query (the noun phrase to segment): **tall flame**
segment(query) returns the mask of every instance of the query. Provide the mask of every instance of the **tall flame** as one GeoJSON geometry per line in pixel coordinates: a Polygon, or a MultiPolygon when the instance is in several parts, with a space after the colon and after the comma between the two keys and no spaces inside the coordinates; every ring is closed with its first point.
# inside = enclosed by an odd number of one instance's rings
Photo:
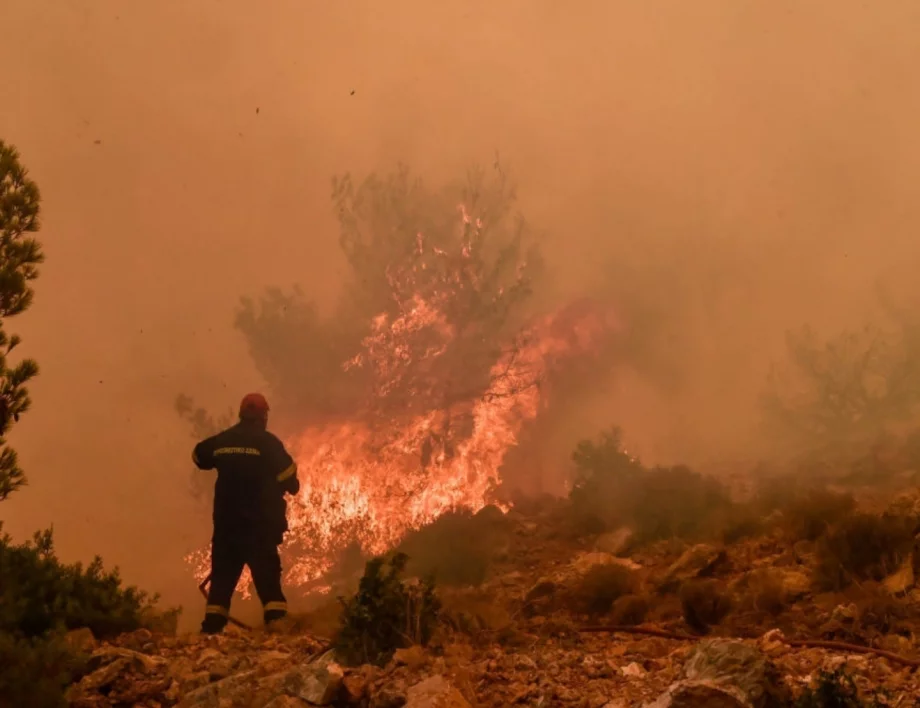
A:
{"type": "MultiPolygon", "coordinates": [[[[593,308],[571,306],[533,323],[493,362],[484,392],[464,404],[467,423],[460,434],[444,431],[450,424],[449,413],[436,407],[431,410],[387,416],[384,421],[366,416],[305,429],[285,442],[297,462],[301,491],[289,504],[289,531],[282,546],[286,586],[303,592],[316,591],[342,551],[357,543],[366,554],[379,554],[395,546],[409,531],[429,523],[450,510],[467,509],[475,512],[496,499],[494,493],[501,481],[499,474],[506,451],[516,445],[521,428],[539,414],[544,390],[541,383],[559,361],[591,351],[601,334],[616,323],[593,308]]],[[[373,396],[377,401],[411,384],[411,364],[439,359],[457,336],[444,311],[450,297],[449,290],[435,289],[425,294],[411,292],[401,301],[396,317],[383,312],[372,320],[360,352],[342,365],[346,370],[364,366],[373,373],[373,396]]],[[[210,552],[201,549],[188,557],[199,580],[207,576],[210,552]]],[[[237,589],[248,597],[250,578],[246,572],[237,589]]],[[[470,242],[463,243],[462,258],[469,258],[470,242]]],[[[420,234],[417,243],[420,254],[425,246],[420,234]]],[[[471,218],[463,211],[465,225],[471,218]]]]}

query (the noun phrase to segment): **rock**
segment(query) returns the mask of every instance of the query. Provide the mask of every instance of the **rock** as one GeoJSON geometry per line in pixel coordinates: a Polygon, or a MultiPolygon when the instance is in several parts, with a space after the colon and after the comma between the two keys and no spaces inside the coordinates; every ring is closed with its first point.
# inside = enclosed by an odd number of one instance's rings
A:
{"type": "Polygon", "coordinates": [[[666,572],[661,582],[663,588],[676,586],[687,580],[711,575],[717,568],[727,560],[727,554],[723,549],[707,544],[697,544],[686,551],[666,572]]]}
{"type": "Polygon", "coordinates": [[[707,681],[681,681],[674,684],[653,703],[647,704],[647,708],[752,708],[753,704],[738,690],[717,682],[707,681]]]}
{"type": "Polygon", "coordinates": [[[355,674],[349,674],[344,677],[343,682],[343,692],[345,701],[351,703],[360,703],[366,696],[368,692],[368,684],[367,680],[364,676],[355,674]]]}
{"type": "Polygon", "coordinates": [[[259,682],[264,687],[271,687],[273,691],[302,699],[313,705],[323,706],[332,704],[338,697],[343,686],[344,674],[341,668],[333,662],[323,663],[315,662],[296,666],[287,671],[271,675],[259,682]]]}
{"type": "Polygon", "coordinates": [[[616,556],[619,556],[627,551],[632,541],[634,534],[633,530],[625,527],[615,531],[603,534],[596,540],[595,547],[598,551],[616,556]]]}
{"type": "Polygon", "coordinates": [[[530,603],[547,597],[553,594],[557,589],[557,584],[553,581],[544,577],[528,590],[524,598],[525,602],[530,603]]]}
{"type": "Polygon", "coordinates": [[[514,668],[519,671],[536,670],[537,666],[536,662],[530,657],[522,654],[514,656],[514,668]]]}
{"type": "Polygon", "coordinates": [[[747,703],[740,704],[761,708],[769,704],[772,697],[778,695],[779,688],[775,681],[772,668],[764,656],[755,648],[740,641],[724,639],[713,639],[702,642],[693,649],[684,666],[681,677],[684,681],[695,684],[722,687],[727,698],[739,694],[747,703]]]}
{"type": "Polygon", "coordinates": [[[408,690],[405,708],[471,708],[469,704],[459,691],[455,688],[442,676],[436,675],[417,683],[408,690]]]}
{"type": "Polygon", "coordinates": [[[785,599],[792,601],[796,600],[810,593],[812,588],[812,579],[808,574],[800,570],[789,568],[777,568],[776,572],[782,586],[785,599]]]}
{"type": "Polygon", "coordinates": [[[887,577],[882,583],[885,590],[894,595],[904,594],[914,587],[916,581],[914,571],[914,559],[912,553],[904,561],[899,569],[887,577]]]}
{"type": "Polygon", "coordinates": [[[96,647],[96,640],[91,630],[86,627],[69,631],[65,636],[66,643],[75,651],[79,653],[83,653],[92,652],[96,647]]]}
{"type": "Polygon", "coordinates": [[[834,608],[831,615],[831,620],[842,623],[851,623],[857,619],[859,613],[858,608],[854,603],[847,605],[839,605],[834,608]]]}
{"type": "Polygon", "coordinates": [[[281,695],[264,704],[263,708],[307,708],[310,704],[303,700],[298,698],[285,695],[281,695]]]}
{"type": "Polygon", "coordinates": [[[399,649],[394,653],[393,660],[396,666],[405,666],[414,671],[424,666],[428,661],[428,657],[424,649],[416,644],[410,647],[399,649]]]}
{"type": "Polygon", "coordinates": [[[254,689],[253,683],[255,676],[255,671],[246,671],[186,693],[176,708],[203,708],[212,706],[233,705],[252,705],[251,697],[254,689]]]}
{"type": "Polygon", "coordinates": [[[636,678],[644,676],[646,672],[643,668],[634,662],[621,668],[622,674],[627,677],[636,678]]]}
{"type": "Polygon", "coordinates": [[[598,565],[619,565],[627,568],[631,570],[638,570],[642,567],[630,559],[618,558],[609,553],[595,552],[579,553],[571,564],[571,570],[578,576],[583,576],[594,567],[598,565]]]}
{"type": "Polygon", "coordinates": [[[130,666],[133,670],[146,673],[150,673],[167,664],[166,660],[159,657],[151,656],[129,649],[107,646],[93,652],[87,664],[87,671],[93,672],[106,665],[117,662],[123,667],[130,666]]]}
{"type": "Polygon", "coordinates": [[[370,708],[403,708],[407,702],[407,696],[400,690],[393,688],[385,688],[374,693],[371,698],[370,703],[370,708]]]}

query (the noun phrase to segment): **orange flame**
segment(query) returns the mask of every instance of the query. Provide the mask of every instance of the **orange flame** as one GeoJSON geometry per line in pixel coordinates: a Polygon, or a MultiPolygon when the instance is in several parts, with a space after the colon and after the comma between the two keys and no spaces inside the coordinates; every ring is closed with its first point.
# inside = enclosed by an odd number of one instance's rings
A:
{"type": "MultiPolygon", "coordinates": [[[[494,492],[501,482],[499,473],[506,452],[516,444],[522,427],[537,416],[541,405],[541,382],[560,359],[589,352],[601,334],[617,324],[592,308],[571,307],[546,317],[528,329],[511,350],[501,355],[491,368],[490,382],[483,394],[469,405],[470,424],[461,442],[447,442],[442,434],[445,411],[433,410],[386,422],[385,430],[361,419],[307,429],[285,442],[298,464],[301,491],[289,504],[289,530],[281,550],[286,562],[285,584],[302,592],[329,592],[322,578],[331,569],[339,553],[356,542],[366,554],[381,554],[399,543],[408,531],[421,527],[455,508],[477,511],[494,500],[494,492]]],[[[374,397],[383,397],[405,385],[408,362],[438,358],[447,350],[455,334],[442,309],[446,296],[435,291],[426,298],[416,292],[407,297],[395,318],[383,313],[374,318],[360,353],[345,363],[344,368],[367,367],[374,373],[374,397]],[[412,351],[413,335],[425,331],[424,351],[412,351]]],[[[187,556],[199,580],[207,575],[210,558],[206,549],[187,556]]],[[[250,578],[247,571],[237,589],[248,598],[250,578]]],[[[422,235],[418,236],[418,251],[423,251],[422,235]]],[[[463,210],[463,222],[470,223],[470,216],[463,210]]],[[[463,247],[464,257],[470,252],[468,241],[463,247]]]]}

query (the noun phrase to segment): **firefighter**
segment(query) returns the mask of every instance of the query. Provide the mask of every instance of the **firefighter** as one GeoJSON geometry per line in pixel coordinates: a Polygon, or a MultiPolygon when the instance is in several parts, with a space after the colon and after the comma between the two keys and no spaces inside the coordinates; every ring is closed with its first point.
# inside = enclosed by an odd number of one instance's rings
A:
{"type": "Polygon", "coordinates": [[[197,444],[193,452],[193,462],[202,470],[217,469],[213,513],[212,560],[211,579],[202,633],[220,633],[227,624],[232,595],[244,568],[248,564],[263,610],[266,625],[287,615],[286,600],[281,587],[281,563],[278,548],[287,529],[285,493],[296,494],[300,487],[296,472],[296,465],[280,440],[267,430],[269,405],[262,395],[255,393],[244,397],[239,408],[239,423],[197,444]]]}

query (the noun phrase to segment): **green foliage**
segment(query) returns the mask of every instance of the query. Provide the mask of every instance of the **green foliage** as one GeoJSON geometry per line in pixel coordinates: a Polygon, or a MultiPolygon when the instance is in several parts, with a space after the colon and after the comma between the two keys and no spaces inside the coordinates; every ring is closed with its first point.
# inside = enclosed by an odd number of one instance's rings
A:
{"type": "Polygon", "coordinates": [[[65,687],[82,673],[86,657],[74,651],[62,635],[56,634],[41,638],[23,638],[0,630],[0,708],[65,708],[68,704],[64,696],[65,687]]]}
{"type": "Polygon", "coordinates": [[[431,580],[415,584],[405,582],[403,578],[408,557],[400,552],[387,557],[379,557],[368,561],[357,592],[350,600],[344,601],[340,627],[335,644],[337,653],[347,663],[353,665],[368,663],[385,665],[397,649],[415,644],[424,645],[430,640],[437,621],[440,605],[431,580]]]}
{"type": "Polygon", "coordinates": [[[677,537],[692,539],[714,532],[711,519],[730,510],[731,504],[727,492],[717,481],[704,477],[684,466],[646,468],[622,450],[620,430],[615,429],[602,434],[598,442],[584,441],[579,443],[573,455],[576,469],[576,476],[570,495],[572,510],[578,525],[585,531],[600,531],[625,525],[633,528],[637,543],[677,537]]]}
{"type": "Polygon", "coordinates": [[[51,631],[89,627],[96,637],[105,637],[139,628],[156,600],[132,587],[123,587],[117,569],[106,573],[98,557],[85,569],[80,563],[69,565],[61,563],[54,554],[51,531],[36,533],[32,542],[16,545],[8,535],[0,535],[0,631],[27,638],[40,637],[51,631]]]}
{"type": "Polygon", "coordinates": [[[892,515],[878,515],[862,513],[849,516],[830,529],[817,543],[818,565],[816,569],[816,582],[825,590],[840,590],[855,582],[880,581],[897,570],[913,550],[916,519],[892,515]]]}
{"type": "Polygon", "coordinates": [[[808,687],[795,703],[795,708],[881,708],[884,704],[879,701],[877,696],[869,697],[862,697],[851,675],[842,666],[830,672],[822,671],[817,678],[814,685],[808,687]]]}
{"type": "Polygon", "coordinates": [[[634,591],[637,583],[633,572],[622,566],[615,564],[599,564],[590,568],[572,590],[572,598],[575,609],[579,611],[594,617],[604,615],[611,611],[616,601],[634,591]]]}
{"type": "Polygon", "coordinates": [[[400,550],[410,557],[406,571],[418,577],[433,577],[439,585],[479,585],[485,580],[494,555],[504,539],[507,527],[499,510],[497,518],[482,513],[475,515],[465,510],[458,510],[443,515],[430,524],[408,535],[400,545],[400,550]]]}
{"type": "Polygon", "coordinates": [[[0,501],[27,482],[25,476],[19,465],[15,451],[8,446],[5,439],[11,425],[29,409],[31,403],[26,385],[38,372],[38,365],[33,360],[25,359],[16,364],[9,363],[9,355],[20,342],[19,336],[6,332],[6,320],[24,312],[32,303],[34,292],[30,285],[38,276],[38,266],[44,259],[39,242],[31,235],[39,230],[40,194],[37,186],[28,176],[27,170],[22,166],[16,149],[0,140],[0,501]]]}

